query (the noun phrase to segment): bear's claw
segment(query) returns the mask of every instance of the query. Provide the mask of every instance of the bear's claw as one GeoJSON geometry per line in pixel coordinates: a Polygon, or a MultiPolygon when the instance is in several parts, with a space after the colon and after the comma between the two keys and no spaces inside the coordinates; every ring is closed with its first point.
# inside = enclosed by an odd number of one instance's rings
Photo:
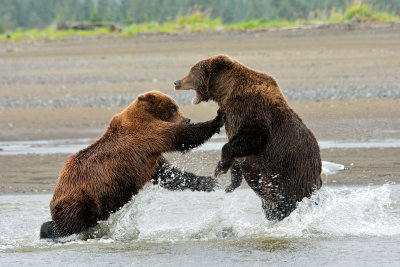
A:
{"type": "Polygon", "coordinates": [[[231,186],[230,184],[227,188],[226,186],[225,193],[231,193],[232,192],[237,188],[231,184],[231,186]]]}
{"type": "Polygon", "coordinates": [[[229,170],[230,166],[230,165],[225,164],[220,161],[219,161],[216,168],[214,172],[214,177],[218,178],[220,175],[224,174],[229,170]]]}
{"type": "Polygon", "coordinates": [[[211,192],[215,190],[213,189],[219,185],[218,181],[211,177],[205,176],[201,176],[203,177],[198,177],[201,179],[198,179],[197,183],[195,183],[191,189],[193,190],[191,191],[200,191],[211,192]]]}

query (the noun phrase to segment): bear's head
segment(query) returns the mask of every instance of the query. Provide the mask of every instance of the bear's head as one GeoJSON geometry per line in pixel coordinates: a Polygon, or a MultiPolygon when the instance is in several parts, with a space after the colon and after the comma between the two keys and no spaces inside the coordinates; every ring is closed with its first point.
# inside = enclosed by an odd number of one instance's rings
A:
{"type": "Polygon", "coordinates": [[[207,101],[210,99],[217,100],[218,94],[218,89],[221,88],[220,83],[224,82],[221,76],[231,69],[234,63],[234,62],[230,57],[223,55],[217,55],[219,56],[214,56],[199,62],[192,67],[187,75],[180,79],[174,82],[175,86],[175,90],[194,90],[196,94],[192,101],[194,104],[198,104],[203,101],[207,101]]]}
{"type": "Polygon", "coordinates": [[[169,96],[160,92],[156,91],[152,91],[139,95],[136,101],[136,108],[147,114],[156,119],[169,122],[178,123],[184,123],[188,124],[191,120],[189,118],[185,118],[183,114],[179,110],[179,108],[175,101],[169,96]]]}
{"type": "Polygon", "coordinates": [[[148,122],[163,121],[181,124],[186,124],[190,123],[190,119],[184,117],[175,101],[169,96],[157,91],[151,91],[138,96],[139,97],[121,112],[113,117],[110,123],[109,130],[113,133],[131,133],[132,131],[136,131],[138,126],[142,126],[146,127],[148,122]]]}

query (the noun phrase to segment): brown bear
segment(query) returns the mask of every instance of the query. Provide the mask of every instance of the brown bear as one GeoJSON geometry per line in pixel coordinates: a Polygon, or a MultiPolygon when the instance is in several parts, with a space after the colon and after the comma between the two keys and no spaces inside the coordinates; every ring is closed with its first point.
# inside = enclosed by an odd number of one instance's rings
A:
{"type": "Polygon", "coordinates": [[[212,177],[198,177],[193,174],[183,172],[173,167],[169,166],[162,154],[171,151],[185,151],[200,145],[207,140],[224,125],[224,114],[220,111],[214,119],[203,123],[189,124],[190,120],[183,116],[174,100],[168,96],[159,92],[153,91],[140,96],[124,110],[113,117],[107,130],[101,138],[87,148],[78,152],[68,160],[60,174],[50,206],[52,221],[46,222],[41,226],[40,238],[53,238],[65,236],[81,232],[97,224],[97,220],[104,220],[112,213],[119,209],[148,182],[153,179],[155,183],[160,182],[164,186],[171,189],[188,189],[209,191],[215,184],[210,181],[212,177]]]}
{"type": "Polygon", "coordinates": [[[221,158],[215,171],[215,176],[225,173],[231,168],[232,183],[225,191],[230,192],[239,186],[243,177],[248,184],[261,198],[266,217],[270,220],[281,220],[289,215],[296,207],[297,203],[321,187],[321,162],[319,146],[313,134],[306,126],[301,119],[290,107],[274,78],[264,73],[253,70],[227,56],[219,55],[200,61],[192,67],[189,73],[180,80],[175,81],[175,90],[195,90],[196,94],[193,100],[195,104],[213,99],[226,114],[225,130],[230,141],[223,146],[221,158]]]}

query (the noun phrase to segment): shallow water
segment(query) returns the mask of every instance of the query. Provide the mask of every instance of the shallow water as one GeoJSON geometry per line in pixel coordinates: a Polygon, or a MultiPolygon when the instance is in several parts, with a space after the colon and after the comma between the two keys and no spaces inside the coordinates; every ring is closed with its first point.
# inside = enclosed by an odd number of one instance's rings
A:
{"type": "MultiPolygon", "coordinates": [[[[80,150],[85,148],[95,141],[97,139],[85,138],[75,139],[64,139],[42,140],[10,141],[0,141],[0,155],[15,155],[38,154],[70,154],[78,152],[80,150]]],[[[372,139],[367,141],[353,140],[321,140],[318,142],[321,149],[332,149],[355,148],[400,148],[400,139],[372,139]]],[[[226,142],[224,135],[216,135],[212,140],[193,150],[194,151],[207,151],[220,150],[226,142]]]]}
{"type": "Polygon", "coordinates": [[[268,222],[262,213],[260,199],[249,189],[238,189],[229,195],[220,190],[210,193],[185,191],[181,192],[173,192],[149,185],[118,212],[86,233],[55,241],[40,240],[38,236],[41,223],[49,219],[48,205],[51,195],[0,195],[0,266],[20,263],[36,265],[77,265],[105,265],[114,264],[127,265],[195,265],[241,266],[246,265],[259,266],[263,265],[294,266],[332,265],[361,266],[396,266],[400,261],[400,185],[386,185],[375,187],[324,187],[310,199],[304,199],[290,216],[281,222],[268,222]]]}

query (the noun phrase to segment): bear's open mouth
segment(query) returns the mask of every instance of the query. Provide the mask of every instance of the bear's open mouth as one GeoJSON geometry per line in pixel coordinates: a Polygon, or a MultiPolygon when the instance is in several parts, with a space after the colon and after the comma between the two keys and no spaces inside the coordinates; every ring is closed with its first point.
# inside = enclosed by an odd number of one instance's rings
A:
{"type": "Polygon", "coordinates": [[[192,104],[199,104],[202,100],[200,95],[196,89],[192,87],[187,87],[189,88],[184,88],[179,90],[191,90],[195,91],[195,95],[192,99],[192,104]]]}
{"type": "Polygon", "coordinates": [[[199,104],[201,102],[201,98],[198,92],[193,88],[191,89],[195,91],[195,95],[192,99],[192,103],[195,104],[199,104]]]}

